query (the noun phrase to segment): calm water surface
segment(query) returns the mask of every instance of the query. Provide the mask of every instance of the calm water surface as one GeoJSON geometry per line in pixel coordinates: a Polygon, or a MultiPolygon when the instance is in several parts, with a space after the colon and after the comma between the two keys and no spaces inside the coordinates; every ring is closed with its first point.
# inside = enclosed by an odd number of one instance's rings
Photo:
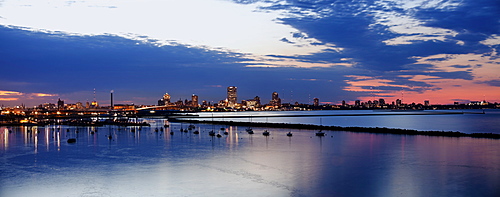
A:
{"type": "Polygon", "coordinates": [[[255,134],[249,136],[242,127],[217,126],[200,124],[194,129],[200,131],[200,135],[179,132],[180,128],[187,128],[187,124],[171,123],[167,130],[155,133],[154,129],[163,127],[166,120],[147,120],[153,125],[131,133],[131,128],[101,127],[93,134],[95,128],[85,127],[51,126],[30,128],[24,127],[0,127],[0,196],[236,196],[498,196],[500,192],[500,140],[467,138],[391,135],[326,131],[326,137],[315,137],[315,131],[267,128],[272,133],[268,138],[262,135],[263,128],[254,128],[255,134]],[[209,137],[208,130],[220,131],[221,127],[228,128],[229,135],[218,138],[209,137]],[[68,138],[76,138],[77,142],[71,145],[66,142],[68,138]],[[293,138],[284,135],[290,131],[294,133],[293,138]]]}
{"type": "Polygon", "coordinates": [[[212,115],[224,118],[214,118],[214,120],[256,122],[296,123],[348,127],[352,126],[365,127],[381,127],[411,129],[423,131],[457,131],[465,133],[496,133],[500,134],[500,110],[496,109],[486,109],[484,114],[478,114],[483,112],[483,110],[437,110],[415,111],[401,111],[395,112],[389,111],[357,110],[335,110],[313,111],[305,111],[249,112],[237,112],[209,113],[211,112],[197,113],[200,117],[207,117],[203,120],[211,120],[212,115]],[[326,115],[324,116],[298,117],[272,117],[282,115],[326,115]],[[435,115],[441,112],[451,112],[456,113],[467,112],[464,114],[455,114],[435,115]],[[249,118],[230,118],[235,115],[251,117],[249,118]],[[434,115],[420,115],[430,113],[434,115]],[[270,117],[257,117],[263,115],[270,117]],[[325,116],[327,115],[340,115],[338,116],[325,116]],[[360,115],[358,116],[348,116],[350,115],[360,115]]]}

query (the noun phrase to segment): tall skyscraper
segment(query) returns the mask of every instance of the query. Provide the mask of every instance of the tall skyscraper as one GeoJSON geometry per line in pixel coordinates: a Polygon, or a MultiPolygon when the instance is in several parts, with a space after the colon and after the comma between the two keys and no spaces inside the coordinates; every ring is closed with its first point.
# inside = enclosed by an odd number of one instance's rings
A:
{"type": "Polygon", "coordinates": [[[261,103],[260,102],[260,97],[259,96],[255,96],[253,100],[257,101],[256,102],[256,107],[260,107],[261,103]]]}
{"type": "Polygon", "coordinates": [[[194,94],[192,96],[191,105],[194,107],[198,107],[199,103],[198,102],[198,96],[194,94]]]}
{"type": "Polygon", "coordinates": [[[171,99],[169,94],[167,93],[165,93],[163,97],[163,99],[165,103],[165,105],[170,103],[170,99],[171,99]]]}
{"type": "Polygon", "coordinates": [[[314,104],[312,105],[316,106],[319,106],[319,98],[314,98],[314,104]]]}
{"type": "Polygon", "coordinates": [[[170,95],[167,93],[166,92],[160,100],[158,100],[158,106],[166,106],[170,104],[170,95]]]}
{"type": "Polygon", "coordinates": [[[233,86],[229,86],[227,89],[227,93],[228,107],[234,107],[237,103],[237,87],[233,86]]]}
{"type": "Polygon", "coordinates": [[[272,94],[272,98],[270,102],[270,105],[275,106],[279,106],[277,107],[281,106],[281,99],[279,98],[279,94],[277,92],[273,92],[272,94]]]}
{"type": "Polygon", "coordinates": [[[64,101],[59,98],[57,104],[57,108],[60,109],[60,110],[64,108],[64,101]]]}

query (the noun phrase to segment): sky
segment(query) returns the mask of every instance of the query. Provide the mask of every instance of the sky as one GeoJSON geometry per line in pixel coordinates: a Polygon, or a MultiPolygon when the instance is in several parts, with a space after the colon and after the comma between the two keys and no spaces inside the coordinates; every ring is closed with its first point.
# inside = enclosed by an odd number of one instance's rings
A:
{"type": "Polygon", "coordinates": [[[169,93],[173,101],[190,99],[193,94],[199,95],[199,101],[217,102],[226,98],[226,87],[238,86],[238,101],[260,97],[263,103],[270,101],[272,93],[276,91],[284,103],[312,103],[316,97],[324,104],[339,104],[344,100],[352,105],[356,99],[363,101],[384,99],[389,103],[401,98],[404,103],[422,103],[427,99],[432,104],[448,104],[478,101],[500,102],[500,2],[496,0],[255,0],[89,0],[76,1],[55,0],[0,0],[0,106],[33,106],[44,103],[56,103],[59,98],[67,103],[87,102],[95,99],[102,105],[110,105],[110,92],[114,91],[114,104],[156,104],[163,94],[169,93]]]}

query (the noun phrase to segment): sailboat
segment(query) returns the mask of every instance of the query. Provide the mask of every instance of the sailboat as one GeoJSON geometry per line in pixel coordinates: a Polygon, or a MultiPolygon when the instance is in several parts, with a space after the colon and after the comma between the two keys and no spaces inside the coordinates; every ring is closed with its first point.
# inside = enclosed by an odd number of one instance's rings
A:
{"type": "Polygon", "coordinates": [[[247,128],[246,131],[248,134],[254,134],[254,132],[252,128],[247,128]]]}
{"type": "MultiPolygon", "coordinates": [[[[325,134],[326,133],[322,132],[322,130],[319,131],[315,133],[317,134],[314,135],[318,136],[322,137],[320,136],[325,136],[325,134]]],[[[320,118],[320,124],[322,127],[322,118],[320,118]]]]}
{"type": "MultiPolygon", "coordinates": [[[[252,128],[251,127],[247,127],[249,128],[246,128],[246,132],[249,134],[254,134],[254,132],[252,128]]],[[[250,117],[250,124],[252,122],[251,115],[250,117]]]]}

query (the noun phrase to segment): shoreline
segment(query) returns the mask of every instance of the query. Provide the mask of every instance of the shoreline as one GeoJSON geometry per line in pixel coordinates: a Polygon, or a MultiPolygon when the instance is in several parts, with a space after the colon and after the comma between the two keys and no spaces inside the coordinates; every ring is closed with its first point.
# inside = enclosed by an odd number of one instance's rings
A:
{"type": "Polygon", "coordinates": [[[351,132],[368,133],[386,134],[409,135],[437,136],[450,137],[466,137],[481,138],[496,139],[500,139],[500,134],[488,133],[464,133],[456,131],[421,131],[410,129],[389,128],[383,127],[352,127],[330,126],[308,124],[286,123],[275,123],[253,122],[241,122],[227,121],[195,120],[189,120],[174,118],[167,119],[172,122],[185,122],[190,123],[213,124],[221,125],[240,126],[255,127],[288,128],[296,129],[313,130],[343,131],[351,132]]]}

